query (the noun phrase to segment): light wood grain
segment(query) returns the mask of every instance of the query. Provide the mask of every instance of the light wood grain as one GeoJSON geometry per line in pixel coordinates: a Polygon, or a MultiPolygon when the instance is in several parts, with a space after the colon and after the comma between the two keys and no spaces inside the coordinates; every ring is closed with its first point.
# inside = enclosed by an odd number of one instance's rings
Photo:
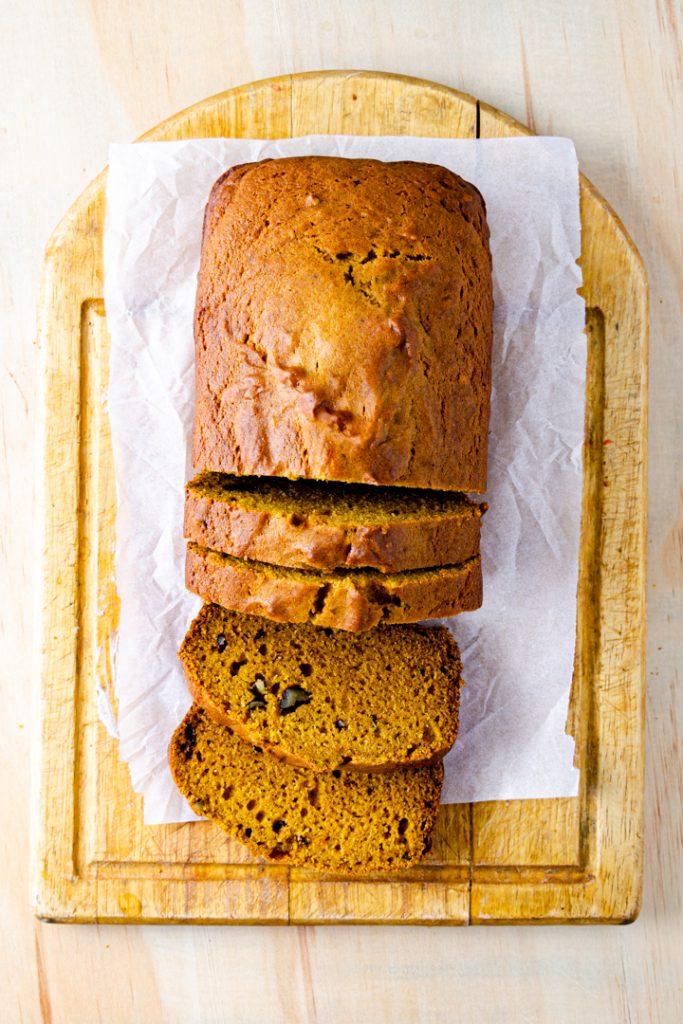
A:
{"type": "Polygon", "coordinates": [[[683,179],[680,3],[576,0],[570,4],[447,2],[328,3],[207,0],[200,9],[181,1],[36,3],[2,5],[0,78],[5,112],[0,123],[0,243],[3,253],[0,287],[2,485],[0,489],[3,605],[0,633],[5,741],[0,752],[0,854],[3,864],[0,974],[4,1020],[61,1022],[320,1021],[366,1022],[370,1005],[376,1021],[454,1020],[584,1022],[678,1022],[682,1017],[681,968],[683,769],[681,762],[683,563],[683,407],[680,401],[680,346],[683,339],[683,179]],[[241,929],[98,927],[63,928],[33,922],[28,900],[28,766],[31,713],[27,675],[33,632],[35,546],[32,527],[36,360],[34,315],[42,250],[58,218],[106,162],[108,141],[130,141],[165,117],[203,97],[264,76],[327,67],[364,67],[429,77],[483,98],[542,132],[573,137],[583,169],[622,217],[646,262],[651,286],[649,571],[645,893],[641,918],[627,929],[241,929]]]}
{"type": "MultiPolygon", "coordinates": [[[[538,863],[542,834],[551,849],[557,836],[557,855],[572,830],[580,844],[578,863],[586,870],[584,883],[550,885],[544,876],[536,884],[496,885],[490,871],[473,875],[471,920],[565,919],[613,919],[620,903],[622,920],[633,919],[640,908],[641,890],[632,880],[642,878],[644,653],[646,490],[647,351],[648,309],[644,268],[636,249],[603,199],[584,177],[581,184],[583,294],[588,308],[588,358],[584,488],[578,596],[577,644],[571,720],[577,742],[577,762],[581,770],[580,807],[569,801],[549,801],[534,823],[529,802],[475,805],[473,822],[475,838],[474,862],[495,863],[493,856],[501,842],[503,862],[538,863]],[[477,837],[483,832],[488,840],[479,851],[477,837]]],[[[480,104],[480,137],[520,134],[519,125],[486,104],[480,104]]]]}
{"type": "MultiPolygon", "coordinates": [[[[37,912],[46,919],[68,921],[160,921],[472,923],[518,921],[628,921],[638,913],[642,885],[645,424],[647,289],[640,259],[620,223],[588,182],[582,182],[584,292],[592,314],[587,400],[586,466],[573,715],[582,780],[581,799],[527,801],[444,809],[437,822],[435,849],[423,866],[392,879],[352,880],[258,863],[210,823],[145,828],[125,770],[116,764],[116,746],[96,718],[96,687],[111,688],[108,649],[118,624],[118,606],[112,582],[115,506],[111,447],[104,404],[109,351],[102,292],[101,244],[104,221],[104,184],[100,177],[68,213],[47,249],[39,329],[46,379],[45,407],[43,632],[41,654],[44,717],[35,882],[37,912]]],[[[283,77],[245,86],[204,101],[158,126],[146,138],[334,132],[484,136],[525,132],[514,120],[460,93],[432,83],[384,74],[339,72],[283,77]]]]}

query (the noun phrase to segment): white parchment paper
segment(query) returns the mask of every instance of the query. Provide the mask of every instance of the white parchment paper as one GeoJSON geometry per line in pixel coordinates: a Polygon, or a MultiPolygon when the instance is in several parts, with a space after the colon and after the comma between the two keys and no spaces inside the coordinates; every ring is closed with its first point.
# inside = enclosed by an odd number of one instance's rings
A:
{"type": "Polygon", "coordinates": [[[489,504],[482,536],[485,595],[482,609],[447,621],[462,647],[465,674],[460,735],[447,759],[443,802],[569,796],[577,793],[578,774],[573,765],[574,742],[564,731],[573,666],[580,515],[586,347],[583,302],[575,292],[581,283],[578,167],[572,142],[556,137],[474,141],[399,137],[314,136],[276,141],[217,139],[111,146],[105,239],[105,299],[111,342],[110,414],[118,494],[116,578],[122,605],[114,672],[121,757],[128,763],[134,788],[144,794],[145,822],[155,824],[190,820],[195,817],[172,783],[165,756],[170,736],[191,702],[176,652],[200,601],[185,591],[182,525],[185,481],[190,477],[189,446],[193,415],[193,310],[204,206],[212,183],[230,165],[269,156],[321,154],[441,163],[476,184],[486,199],[493,257],[495,320],[492,414],[489,456],[489,504]]]}

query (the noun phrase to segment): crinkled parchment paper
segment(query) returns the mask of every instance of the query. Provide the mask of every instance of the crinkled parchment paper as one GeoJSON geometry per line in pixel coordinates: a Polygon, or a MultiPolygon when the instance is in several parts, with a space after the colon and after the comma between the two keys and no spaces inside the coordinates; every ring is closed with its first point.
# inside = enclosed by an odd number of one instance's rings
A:
{"type": "Polygon", "coordinates": [[[105,300],[111,340],[111,379],[108,402],[115,459],[118,501],[116,570],[121,606],[115,673],[121,757],[129,764],[134,789],[144,794],[146,823],[189,821],[194,815],[175,789],[165,760],[169,737],[191,702],[176,652],[199,601],[184,590],[183,486],[190,475],[189,444],[193,413],[193,309],[204,206],[213,181],[230,165],[269,156],[321,154],[441,163],[477,185],[487,202],[494,270],[495,330],[488,502],[483,532],[485,596],[481,610],[448,620],[462,648],[465,671],[460,736],[447,760],[443,802],[566,796],[577,793],[578,774],[573,765],[573,740],[564,734],[575,642],[586,349],[583,301],[578,297],[580,240],[578,167],[572,142],[555,137],[475,141],[398,137],[317,136],[273,141],[217,139],[111,146],[107,195],[108,208],[105,238],[105,300]]]}

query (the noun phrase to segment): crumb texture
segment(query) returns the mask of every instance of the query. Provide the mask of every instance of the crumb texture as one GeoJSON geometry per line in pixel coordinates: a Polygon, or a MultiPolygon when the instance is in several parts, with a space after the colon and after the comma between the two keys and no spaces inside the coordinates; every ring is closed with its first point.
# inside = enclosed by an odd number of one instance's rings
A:
{"type": "Polygon", "coordinates": [[[419,861],[429,849],[431,830],[437,813],[443,776],[442,764],[421,768],[404,768],[388,774],[369,774],[336,770],[325,776],[285,764],[243,741],[225,727],[214,723],[203,709],[194,704],[174,734],[168,757],[177,786],[198,814],[206,816],[267,861],[358,873],[404,869],[419,861]]]}
{"type": "Polygon", "coordinates": [[[420,766],[442,758],[457,738],[461,663],[455,640],[449,630],[408,625],[381,627],[359,636],[306,624],[286,625],[225,610],[217,605],[205,605],[191,626],[179,652],[194,700],[218,723],[229,726],[245,740],[284,759],[317,772],[342,768],[364,771],[387,771],[407,765],[420,766]]]}

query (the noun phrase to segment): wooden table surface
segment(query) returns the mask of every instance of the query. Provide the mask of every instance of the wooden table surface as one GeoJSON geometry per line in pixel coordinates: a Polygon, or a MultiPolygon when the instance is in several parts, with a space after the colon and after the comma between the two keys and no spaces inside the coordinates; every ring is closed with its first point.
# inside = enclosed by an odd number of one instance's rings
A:
{"type": "Polygon", "coordinates": [[[0,3],[0,238],[2,466],[0,518],[3,598],[0,628],[4,741],[0,747],[0,857],[2,862],[0,964],[3,1022],[221,1022],[514,1021],[679,1022],[683,1017],[681,696],[678,689],[683,601],[683,408],[679,351],[683,338],[683,10],[679,0],[420,1],[299,0],[192,3],[188,0],[75,0],[10,4],[0,3]],[[179,108],[242,82],[291,71],[344,67],[388,70],[430,78],[483,98],[542,132],[573,137],[583,169],[621,216],[644,257],[651,285],[649,605],[645,897],[641,919],[627,928],[255,928],[60,926],[37,923],[29,911],[28,881],[31,679],[36,573],[33,513],[37,391],[34,306],[43,247],[55,223],[106,161],[109,141],[129,141],[179,108]]]}

